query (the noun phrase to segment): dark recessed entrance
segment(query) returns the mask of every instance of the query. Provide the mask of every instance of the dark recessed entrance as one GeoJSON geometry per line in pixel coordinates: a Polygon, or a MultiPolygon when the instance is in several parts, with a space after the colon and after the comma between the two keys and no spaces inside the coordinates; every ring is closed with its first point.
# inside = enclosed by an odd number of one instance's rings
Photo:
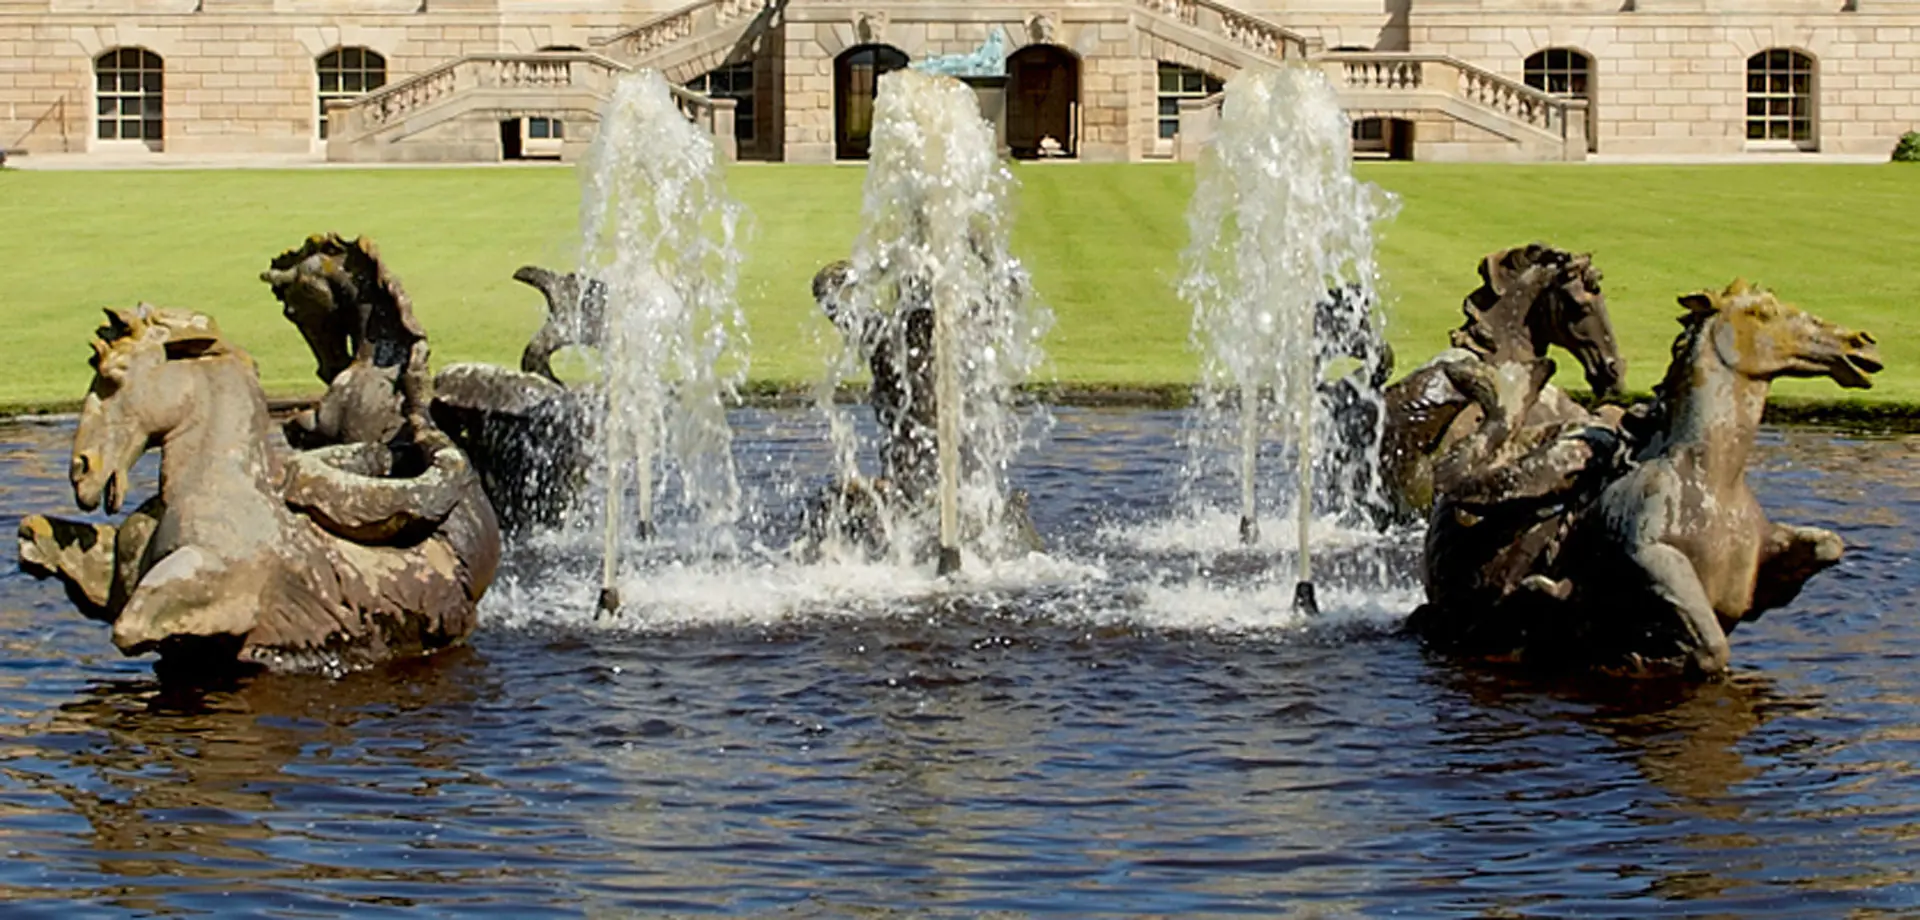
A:
{"type": "Polygon", "coordinates": [[[873,123],[874,100],[877,94],[877,79],[880,75],[907,67],[910,58],[901,50],[887,45],[862,45],[847,50],[837,57],[835,63],[835,81],[836,157],[840,159],[865,159],[869,156],[873,123]]]}
{"type": "Polygon", "coordinates": [[[1068,50],[1052,45],[1031,45],[1017,51],[1007,59],[1008,87],[1006,105],[1006,135],[1011,154],[1020,159],[1046,156],[1073,157],[1077,155],[1079,105],[1079,58],[1068,50]]]}

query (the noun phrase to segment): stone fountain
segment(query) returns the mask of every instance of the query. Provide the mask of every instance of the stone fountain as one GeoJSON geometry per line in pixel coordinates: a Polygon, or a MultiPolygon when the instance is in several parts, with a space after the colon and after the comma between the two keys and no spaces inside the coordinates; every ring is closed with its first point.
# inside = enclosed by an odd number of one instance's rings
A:
{"type": "Polygon", "coordinates": [[[1290,66],[1274,70],[1244,71],[1226,84],[1219,132],[1201,159],[1188,219],[1191,241],[1184,255],[1180,292],[1193,306],[1192,340],[1203,356],[1194,477],[1225,456],[1238,481],[1239,532],[1246,545],[1260,543],[1263,490],[1285,497],[1295,524],[1293,542],[1301,606],[1313,607],[1309,548],[1316,480],[1333,484],[1348,506],[1328,511],[1365,517],[1381,500],[1376,487],[1381,401],[1377,388],[1388,353],[1379,344],[1381,318],[1376,312],[1373,225],[1393,212],[1393,198],[1352,175],[1349,123],[1332,86],[1318,68],[1290,66]],[[1341,387],[1345,419],[1362,418],[1364,423],[1339,425],[1321,408],[1323,379],[1343,353],[1359,354],[1362,366],[1351,370],[1357,381],[1341,387]],[[1292,459],[1283,475],[1261,468],[1265,441],[1275,431],[1282,432],[1292,459]]]}
{"type": "Polygon", "coordinates": [[[1014,178],[996,152],[992,126],[981,118],[972,91],[953,78],[904,69],[881,77],[859,235],[850,262],[826,268],[815,281],[815,296],[843,336],[844,346],[818,391],[840,459],[840,483],[817,508],[817,533],[846,535],[904,561],[923,556],[931,543],[940,572],[955,571],[966,553],[990,559],[1039,548],[1020,496],[1007,488],[1007,471],[1022,442],[1023,420],[1013,395],[1042,360],[1040,341],[1052,319],[1035,301],[1026,271],[1009,251],[1014,178]],[[872,376],[872,402],[882,430],[880,478],[861,476],[850,421],[832,402],[832,392],[864,364],[872,376]]]}

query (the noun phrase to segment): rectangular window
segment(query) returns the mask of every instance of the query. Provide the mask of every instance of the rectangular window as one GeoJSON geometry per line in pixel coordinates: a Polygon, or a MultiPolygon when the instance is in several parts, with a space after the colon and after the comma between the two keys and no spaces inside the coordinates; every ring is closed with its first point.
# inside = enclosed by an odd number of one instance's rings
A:
{"type": "MultiPolygon", "coordinates": [[[[724,65],[685,83],[687,89],[714,98],[727,98],[735,101],[735,140],[743,144],[752,142],[755,137],[755,119],[753,61],[743,61],[724,65]]],[[[853,75],[856,90],[864,89],[873,79],[872,71],[856,68],[853,75]]],[[[860,94],[863,99],[872,94],[868,91],[860,94]]],[[[855,113],[854,117],[860,117],[862,113],[855,113]]]]}
{"type": "Polygon", "coordinates": [[[1179,104],[1181,99],[1201,99],[1217,94],[1223,90],[1223,82],[1197,69],[1161,61],[1158,72],[1158,137],[1164,139],[1177,137],[1179,130],[1179,104]]]}

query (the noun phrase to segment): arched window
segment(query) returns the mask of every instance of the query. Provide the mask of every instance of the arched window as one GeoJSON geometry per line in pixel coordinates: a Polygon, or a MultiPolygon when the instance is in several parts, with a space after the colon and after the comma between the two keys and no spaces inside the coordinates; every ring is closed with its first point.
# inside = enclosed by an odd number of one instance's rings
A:
{"type": "Polygon", "coordinates": [[[1747,140],[1789,142],[1805,146],[1814,145],[1813,114],[1815,63],[1811,57],[1790,49],[1770,49],[1750,56],[1747,66],[1747,140]]]}
{"type": "Polygon", "coordinates": [[[1592,85],[1593,68],[1591,59],[1580,51],[1562,48],[1549,48],[1530,55],[1524,62],[1524,82],[1531,87],[1553,95],[1586,100],[1587,104],[1586,133],[1590,150],[1598,150],[1598,119],[1592,85]]]}
{"type": "Polygon", "coordinates": [[[755,137],[754,63],[750,60],[726,64],[688,81],[685,85],[687,89],[712,97],[736,100],[735,117],[735,137],[740,144],[750,145],[755,137]]]}
{"type": "Polygon", "coordinates": [[[1179,129],[1179,100],[1187,98],[1203,98],[1222,92],[1223,81],[1196,68],[1165,62],[1158,62],[1158,138],[1165,139],[1176,137],[1179,129]]]}
{"type": "Polygon", "coordinates": [[[383,56],[376,52],[362,47],[341,47],[323,54],[317,59],[318,89],[317,97],[318,115],[318,137],[323,140],[328,137],[326,106],[330,100],[355,98],[386,83],[386,64],[383,56]]]}
{"type": "Polygon", "coordinates": [[[117,48],[105,52],[96,59],[96,139],[142,141],[152,149],[160,149],[164,133],[163,102],[163,60],[159,55],[142,48],[117,48]]]}
{"type": "Polygon", "coordinates": [[[836,157],[843,160],[869,158],[875,99],[878,91],[878,77],[909,66],[909,55],[894,46],[869,44],[857,46],[842,52],[835,60],[836,157]]]}
{"type": "Polygon", "coordinates": [[[1590,60],[1585,54],[1571,49],[1552,48],[1533,53],[1524,63],[1524,77],[1527,85],[1551,94],[1579,98],[1589,98],[1590,60]]]}

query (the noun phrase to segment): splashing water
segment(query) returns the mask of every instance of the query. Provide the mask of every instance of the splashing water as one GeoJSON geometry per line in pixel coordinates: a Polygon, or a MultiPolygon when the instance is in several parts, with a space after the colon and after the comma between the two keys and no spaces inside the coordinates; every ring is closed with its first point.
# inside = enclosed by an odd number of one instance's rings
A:
{"type": "Polygon", "coordinates": [[[1295,64],[1271,71],[1244,71],[1226,84],[1218,134],[1202,157],[1188,214],[1191,242],[1184,254],[1180,294],[1193,305],[1192,340],[1203,356],[1198,418],[1185,488],[1197,505],[1202,501],[1200,484],[1223,467],[1238,478],[1242,531],[1247,543],[1257,542],[1262,492],[1290,496],[1299,527],[1292,544],[1304,574],[1311,510],[1348,520],[1364,519],[1379,507],[1378,449],[1384,412],[1371,378],[1384,357],[1373,291],[1377,275],[1371,226],[1395,211],[1393,197],[1352,175],[1349,122],[1323,72],[1295,64]],[[1293,463],[1261,463],[1268,432],[1284,431],[1293,463]],[[1362,367],[1341,379],[1323,383],[1321,376],[1340,358],[1357,358],[1362,367]],[[1292,471],[1261,476],[1261,466],[1292,471]],[[1315,411],[1316,400],[1336,409],[1315,411]]]}
{"type": "Polygon", "coordinates": [[[741,510],[741,490],[734,471],[725,402],[734,397],[746,371],[744,319],[734,295],[742,256],[738,244],[745,210],[725,190],[722,164],[710,134],[681,114],[663,77],[643,69],[620,79],[582,166],[582,275],[604,283],[605,309],[597,369],[606,416],[595,428],[605,540],[604,586],[617,574],[617,551],[628,533],[653,534],[658,510],[671,504],[684,526],[682,545],[705,551],[725,549],[741,510]],[[623,509],[628,473],[637,481],[636,513],[630,518],[623,509]]]}
{"type": "MultiPolygon", "coordinates": [[[[992,559],[1009,550],[1007,470],[1022,442],[1023,420],[1012,404],[1013,392],[1042,362],[1041,342],[1052,316],[1032,298],[1029,278],[1008,247],[1014,178],[996,153],[992,126],[980,117],[976,94],[959,80],[903,69],[880,76],[870,158],[863,196],[863,229],[854,246],[849,284],[839,295],[834,317],[846,341],[817,393],[828,414],[842,481],[859,478],[854,432],[846,412],[831,405],[831,393],[871,358],[876,379],[897,381],[899,404],[883,408],[882,435],[893,443],[882,451],[882,473],[912,499],[937,489],[940,542],[943,552],[966,534],[969,553],[992,559]]],[[[910,559],[928,527],[923,514],[893,515],[890,549],[895,558],[910,559]]]]}

